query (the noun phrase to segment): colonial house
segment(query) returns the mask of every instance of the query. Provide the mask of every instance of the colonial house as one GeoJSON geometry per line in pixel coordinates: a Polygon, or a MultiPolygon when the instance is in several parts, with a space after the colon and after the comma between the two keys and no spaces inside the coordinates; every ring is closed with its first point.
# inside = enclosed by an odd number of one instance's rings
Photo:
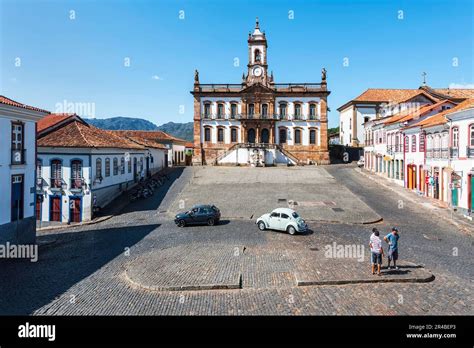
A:
{"type": "Polygon", "coordinates": [[[6,97],[0,95],[0,137],[1,141],[0,152],[0,199],[0,245],[8,242],[14,244],[28,244],[35,243],[36,238],[35,207],[35,170],[36,148],[36,123],[49,112],[41,109],[23,104],[6,97]]]}
{"type": "Polygon", "coordinates": [[[364,138],[365,133],[364,126],[368,121],[393,115],[402,112],[406,109],[411,109],[425,105],[435,103],[441,100],[447,100],[458,103],[468,98],[474,97],[474,90],[468,89],[432,88],[425,84],[417,89],[368,89],[360,95],[354,99],[349,101],[337,109],[340,114],[340,136],[342,145],[358,147],[365,147],[364,138]]]}
{"type": "Polygon", "coordinates": [[[327,90],[326,69],[322,69],[322,78],[320,83],[275,83],[273,73],[268,72],[267,40],[265,33],[260,30],[257,18],[256,27],[248,38],[248,71],[244,73],[240,84],[200,84],[199,73],[195,72],[194,88],[191,92],[194,98],[194,147],[193,164],[273,165],[280,163],[290,164],[329,163],[327,124],[327,96],[331,93],[327,90]]]}
{"type": "Polygon", "coordinates": [[[470,99],[458,105],[459,107],[446,114],[450,127],[450,168],[452,168],[450,188],[451,196],[450,202],[452,207],[456,207],[464,213],[470,215],[474,207],[474,116],[474,99],[470,99]]]}
{"type": "Polygon", "coordinates": [[[115,198],[132,187],[142,178],[164,167],[165,152],[168,152],[163,145],[139,138],[117,136],[114,132],[99,129],[88,124],[77,115],[63,114],[51,114],[39,122],[38,129],[37,183],[36,214],[39,220],[53,223],[79,222],[92,220],[94,207],[104,207],[115,198]]]}
{"type": "Polygon", "coordinates": [[[170,167],[176,165],[186,165],[186,147],[187,141],[173,136],[162,131],[150,131],[128,130],[122,130],[118,131],[112,131],[120,136],[132,137],[133,138],[138,138],[150,141],[154,143],[158,143],[163,145],[169,150],[166,154],[164,162],[166,166],[170,167]]]}

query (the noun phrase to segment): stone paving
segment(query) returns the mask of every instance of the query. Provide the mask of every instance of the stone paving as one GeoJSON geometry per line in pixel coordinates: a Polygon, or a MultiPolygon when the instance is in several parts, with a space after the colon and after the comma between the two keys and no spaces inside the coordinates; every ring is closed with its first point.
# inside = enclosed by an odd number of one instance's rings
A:
{"type": "MultiPolygon", "coordinates": [[[[385,219],[376,225],[382,232],[396,224],[401,230],[400,248],[401,264],[423,266],[407,269],[411,272],[425,271],[434,273],[434,280],[422,283],[369,283],[297,286],[298,271],[316,270],[311,276],[315,282],[319,270],[322,278],[329,280],[333,277],[373,279],[369,267],[366,248],[362,263],[353,258],[335,259],[324,257],[322,253],[326,245],[367,245],[372,226],[336,223],[311,222],[311,233],[293,236],[273,231],[260,232],[252,221],[231,219],[211,228],[204,226],[178,228],[169,220],[166,211],[193,178],[189,171],[179,172],[163,193],[149,199],[133,203],[120,215],[96,225],[72,227],[61,231],[42,233],[37,239],[53,241],[40,247],[39,262],[0,260],[0,314],[73,315],[286,315],[403,315],[473,314],[473,283],[472,237],[424,212],[418,212],[408,201],[402,209],[397,209],[398,197],[389,195],[373,183],[367,183],[351,168],[333,166],[325,168],[337,181],[336,186],[344,186],[385,219]],[[151,286],[193,284],[183,276],[194,277],[195,284],[204,284],[213,277],[225,284],[240,272],[241,278],[240,289],[197,289],[144,289],[143,284],[151,286]],[[190,270],[175,278],[161,276],[162,272],[178,272],[183,269],[190,270]],[[140,280],[134,283],[127,275],[132,266],[140,280]],[[206,268],[226,271],[217,276],[211,272],[205,272],[206,268]],[[239,261],[229,265],[222,265],[235,258],[239,261]]],[[[394,275],[388,274],[377,278],[394,279],[394,275]]]]}
{"type": "Polygon", "coordinates": [[[268,168],[234,167],[192,167],[187,169],[192,172],[192,179],[186,187],[177,198],[170,210],[170,216],[187,209],[196,204],[205,203],[212,203],[220,208],[223,218],[230,218],[253,219],[278,207],[288,207],[292,202],[304,220],[349,223],[372,223],[380,220],[381,216],[374,212],[371,208],[343,186],[338,184],[334,178],[322,167],[272,167],[268,168]]]}

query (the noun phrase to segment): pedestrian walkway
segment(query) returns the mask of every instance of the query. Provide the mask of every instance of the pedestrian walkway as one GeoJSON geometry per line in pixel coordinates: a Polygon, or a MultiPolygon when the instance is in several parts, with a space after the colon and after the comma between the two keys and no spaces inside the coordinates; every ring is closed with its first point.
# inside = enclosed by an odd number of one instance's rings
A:
{"type": "Polygon", "coordinates": [[[384,187],[390,190],[406,200],[416,204],[433,213],[437,216],[451,223],[464,232],[469,234],[474,235],[474,223],[464,218],[464,216],[449,208],[445,202],[428,197],[422,196],[416,192],[407,189],[392,182],[388,179],[384,177],[360,168],[355,168],[354,170],[384,187]]]}

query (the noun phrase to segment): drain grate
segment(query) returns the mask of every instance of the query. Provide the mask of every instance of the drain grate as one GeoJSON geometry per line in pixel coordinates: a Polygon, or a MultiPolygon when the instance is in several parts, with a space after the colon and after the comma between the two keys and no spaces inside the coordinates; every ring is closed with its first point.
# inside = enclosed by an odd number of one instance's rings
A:
{"type": "Polygon", "coordinates": [[[314,251],[318,251],[320,250],[316,247],[310,247],[309,250],[314,251]]]}
{"type": "Polygon", "coordinates": [[[333,211],[338,212],[344,212],[344,209],[340,208],[332,208],[333,211]]]}
{"type": "Polygon", "coordinates": [[[278,201],[278,203],[286,202],[288,200],[281,198],[279,198],[278,201]]]}

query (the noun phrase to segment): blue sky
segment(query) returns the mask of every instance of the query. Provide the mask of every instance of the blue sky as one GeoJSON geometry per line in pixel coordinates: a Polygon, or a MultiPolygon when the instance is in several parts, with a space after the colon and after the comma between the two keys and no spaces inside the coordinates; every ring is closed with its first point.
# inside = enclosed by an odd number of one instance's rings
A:
{"type": "Polygon", "coordinates": [[[21,102],[55,111],[66,102],[93,106],[96,118],[127,116],[144,118],[158,124],[170,121],[187,122],[192,120],[193,100],[189,92],[192,88],[195,68],[199,70],[201,83],[239,83],[247,63],[247,35],[254,27],[256,15],[260,20],[260,26],[267,34],[269,70],[274,70],[275,82],[319,82],[322,66],[328,70],[329,105],[332,110],[329,115],[329,126],[338,126],[338,114],[336,109],[368,88],[418,88],[422,80],[421,73],[426,70],[428,84],[433,87],[446,87],[452,84],[473,85],[473,5],[471,0],[340,1],[161,1],[127,0],[79,1],[1,0],[1,32],[0,93],[21,102]],[[240,58],[240,67],[234,67],[235,57],[240,58]],[[130,67],[123,66],[128,57],[130,61],[130,67]],[[289,11],[293,11],[294,19],[289,19],[289,11]],[[180,19],[180,11],[184,11],[184,19],[180,19]]]}

